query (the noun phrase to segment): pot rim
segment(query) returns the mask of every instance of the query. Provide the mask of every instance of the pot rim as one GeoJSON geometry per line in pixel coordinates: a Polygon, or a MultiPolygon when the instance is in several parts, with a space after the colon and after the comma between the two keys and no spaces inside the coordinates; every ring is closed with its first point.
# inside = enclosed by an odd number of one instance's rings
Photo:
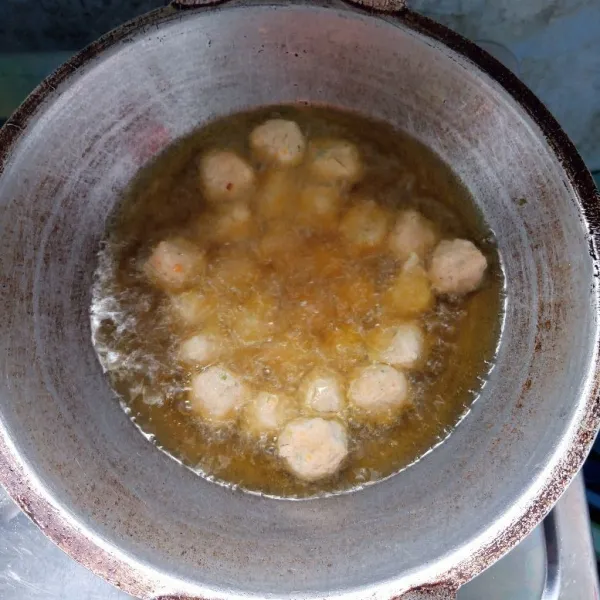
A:
{"type": "MultiPolygon", "coordinates": [[[[95,538],[87,528],[60,510],[44,492],[35,475],[26,469],[7,435],[0,431],[0,481],[25,514],[56,544],[72,558],[117,587],[134,596],[159,600],[199,600],[200,596],[174,595],[164,577],[137,563],[95,538]]],[[[600,315],[600,288],[597,280],[600,275],[600,195],[590,174],[575,147],[545,106],[511,71],[477,45],[433,20],[405,8],[397,13],[381,14],[381,18],[399,23],[407,28],[444,45],[467,59],[496,82],[519,104],[538,127],[561,165],[580,202],[580,209],[587,228],[589,253],[595,266],[591,292],[595,300],[596,312],[600,315]]],[[[546,515],[578,472],[593,443],[600,424],[600,346],[596,346],[579,424],[567,441],[567,451],[552,471],[551,475],[535,495],[520,508],[517,518],[504,525],[494,540],[485,544],[465,560],[442,573],[430,585],[442,584],[454,589],[468,581],[488,567],[523,539],[546,515]]],[[[145,14],[104,35],[76,54],[42,82],[25,100],[0,130],[0,177],[10,153],[19,141],[30,120],[48,97],[80,68],[109,48],[125,41],[139,30],[164,23],[180,16],[180,9],[165,7],[145,14]]],[[[335,10],[354,10],[345,4],[320,0],[312,3],[315,7],[335,10]]],[[[213,5],[191,9],[192,13],[215,10],[213,5]]],[[[224,9],[238,9],[248,4],[234,3],[224,9]]],[[[259,0],[251,6],[269,6],[271,2],[259,0]]],[[[434,590],[428,584],[420,591],[434,590]]],[[[286,8],[285,2],[276,6],[286,8]]]]}

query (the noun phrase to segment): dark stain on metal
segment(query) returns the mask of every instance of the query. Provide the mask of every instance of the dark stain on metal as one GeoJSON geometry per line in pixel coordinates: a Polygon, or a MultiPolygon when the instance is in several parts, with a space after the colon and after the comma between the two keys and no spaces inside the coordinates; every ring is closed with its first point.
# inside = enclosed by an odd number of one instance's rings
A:
{"type": "Polygon", "coordinates": [[[172,0],[171,5],[172,7],[177,9],[184,10],[193,9],[203,7],[214,6],[225,2],[228,0],[172,0]]]}
{"type": "Polygon", "coordinates": [[[372,11],[374,14],[379,13],[389,13],[391,14],[406,10],[407,6],[406,0],[345,0],[350,4],[357,6],[363,10],[372,11]]]}
{"type": "Polygon", "coordinates": [[[458,585],[454,582],[449,582],[445,581],[430,585],[425,585],[414,588],[402,595],[392,599],[393,600],[454,600],[458,591],[458,585]]]}
{"type": "Polygon", "coordinates": [[[99,547],[86,536],[84,532],[79,530],[54,508],[40,493],[29,486],[28,478],[18,461],[11,453],[4,440],[0,436],[0,478],[8,491],[26,515],[51,539],[64,551],[84,566],[104,578],[117,587],[121,587],[134,595],[147,598],[152,596],[153,590],[149,582],[139,573],[99,547]]]}
{"type": "Polygon", "coordinates": [[[162,596],[157,596],[152,599],[155,600],[205,600],[207,599],[202,599],[197,596],[191,597],[193,596],[179,595],[169,595],[165,596],[161,595],[162,596]]]}

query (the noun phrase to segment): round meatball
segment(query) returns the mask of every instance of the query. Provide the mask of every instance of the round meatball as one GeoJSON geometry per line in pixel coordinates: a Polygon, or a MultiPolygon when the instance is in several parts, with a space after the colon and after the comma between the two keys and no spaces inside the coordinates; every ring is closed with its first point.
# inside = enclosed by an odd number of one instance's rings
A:
{"type": "Polygon", "coordinates": [[[360,252],[368,252],[377,249],[383,242],[387,233],[388,227],[388,216],[385,210],[380,207],[374,200],[366,200],[350,208],[341,221],[339,230],[342,236],[352,247],[360,252]]]}
{"type": "Polygon", "coordinates": [[[296,407],[291,399],[284,395],[265,392],[260,392],[245,406],[241,422],[242,428],[248,433],[253,436],[259,437],[266,436],[272,436],[279,432],[285,424],[296,416],[297,412],[296,407]]]}
{"type": "Polygon", "coordinates": [[[391,366],[383,364],[374,364],[360,370],[350,384],[349,389],[349,399],[354,407],[376,417],[404,407],[409,404],[409,389],[407,380],[404,374],[391,366]]]}
{"type": "Polygon", "coordinates": [[[325,182],[346,183],[351,184],[357,182],[362,176],[362,166],[359,151],[353,144],[345,140],[320,139],[311,142],[309,150],[309,172],[316,179],[325,182]]]}
{"type": "Polygon", "coordinates": [[[144,267],[145,273],[153,283],[166,290],[176,291],[191,286],[204,272],[206,265],[206,259],[205,254],[189,241],[178,238],[160,242],[153,250],[144,267]]]}
{"type": "Polygon", "coordinates": [[[287,424],[278,438],[278,454],[284,460],[289,471],[298,478],[310,482],[315,481],[333,475],[339,468],[348,453],[348,437],[345,427],[338,421],[318,417],[297,419],[287,424]]]}
{"type": "Polygon", "coordinates": [[[326,185],[309,185],[302,190],[299,201],[299,209],[297,213],[298,223],[317,231],[322,231],[335,230],[337,227],[341,203],[341,197],[337,187],[326,185]]]}
{"type": "Polygon", "coordinates": [[[372,337],[372,350],[371,354],[377,361],[394,366],[409,368],[413,368],[422,360],[424,352],[425,338],[422,330],[417,323],[411,322],[407,322],[391,327],[387,327],[376,331],[372,337]]]}
{"type": "Polygon", "coordinates": [[[278,266],[287,268],[298,255],[299,249],[302,244],[302,239],[295,230],[284,226],[278,226],[267,231],[259,242],[258,249],[258,254],[262,263],[272,263],[278,266]]]}
{"type": "Polygon", "coordinates": [[[250,298],[231,315],[231,322],[230,326],[231,330],[241,343],[246,344],[262,343],[268,340],[275,330],[275,319],[278,308],[276,299],[265,295],[256,294],[250,298]]]}
{"type": "Polygon", "coordinates": [[[477,289],[480,285],[487,266],[487,259],[472,242],[462,239],[442,240],[435,249],[432,256],[429,271],[429,275],[434,291],[439,294],[449,294],[464,295],[477,289]]]}
{"type": "Polygon", "coordinates": [[[182,362],[192,365],[205,365],[212,362],[217,359],[221,352],[221,342],[213,336],[205,334],[196,334],[183,341],[179,350],[179,357],[182,362]]]}
{"type": "Polygon", "coordinates": [[[190,290],[179,294],[171,296],[171,309],[178,321],[185,326],[196,326],[201,324],[211,315],[217,310],[217,300],[215,296],[196,290],[190,290]]]}
{"type": "Polygon", "coordinates": [[[246,295],[253,285],[261,276],[261,272],[257,263],[248,256],[236,254],[221,256],[218,261],[214,261],[209,267],[207,283],[220,294],[231,294],[246,295]]]}
{"type": "Polygon", "coordinates": [[[249,206],[243,202],[235,202],[228,205],[221,214],[219,214],[214,224],[214,228],[211,233],[214,240],[221,243],[235,242],[247,239],[255,233],[255,226],[249,206]]]}
{"type": "Polygon", "coordinates": [[[334,371],[327,369],[322,369],[316,368],[307,374],[300,385],[300,394],[303,404],[310,410],[321,413],[341,413],[345,407],[345,396],[341,377],[334,371]]]}
{"type": "Polygon", "coordinates": [[[306,144],[305,139],[299,127],[295,122],[282,119],[271,119],[258,126],[251,132],[249,140],[253,154],[260,160],[269,163],[274,163],[284,166],[295,166],[301,162],[305,152],[306,144]]]}
{"type": "Polygon", "coordinates": [[[238,411],[245,403],[249,395],[247,388],[236,376],[222,366],[211,366],[192,377],[189,399],[192,410],[210,422],[221,423],[232,420],[238,411]]]}
{"type": "Polygon", "coordinates": [[[262,179],[256,195],[256,210],[258,215],[262,218],[267,221],[280,219],[294,213],[296,209],[296,202],[299,191],[295,179],[289,171],[281,170],[267,172],[262,179]]]}
{"type": "Polygon", "coordinates": [[[411,254],[415,254],[421,259],[425,259],[428,254],[433,248],[436,242],[436,234],[432,223],[418,212],[414,210],[405,210],[398,217],[389,237],[388,243],[390,251],[400,260],[403,262],[409,258],[411,254]]]}
{"type": "Polygon", "coordinates": [[[201,181],[206,196],[209,201],[219,202],[230,200],[238,200],[246,196],[253,190],[255,182],[255,174],[251,166],[235,153],[228,151],[217,151],[204,156],[201,161],[200,170],[201,181]]]}
{"type": "MultiPolygon", "coordinates": [[[[367,356],[367,350],[365,347],[364,340],[360,330],[357,326],[346,324],[342,324],[327,332],[324,336],[322,347],[325,352],[332,358],[334,358],[337,368],[343,371],[356,365],[363,361],[367,356]]],[[[357,295],[361,292],[360,287],[357,295]]],[[[351,307],[348,312],[350,315],[351,307]]],[[[347,287],[351,287],[350,283],[347,287]]]]}
{"type": "Polygon", "coordinates": [[[383,296],[382,300],[384,308],[394,316],[408,318],[417,316],[431,309],[434,303],[434,297],[431,289],[431,285],[428,275],[419,262],[418,258],[413,253],[400,272],[393,281],[391,285],[383,296]]]}

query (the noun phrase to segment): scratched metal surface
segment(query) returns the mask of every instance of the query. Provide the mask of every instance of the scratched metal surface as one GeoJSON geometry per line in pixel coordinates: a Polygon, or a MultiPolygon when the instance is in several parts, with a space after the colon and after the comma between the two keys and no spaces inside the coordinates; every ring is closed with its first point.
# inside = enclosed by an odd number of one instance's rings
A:
{"type": "MultiPolygon", "coordinates": [[[[598,598],[598,587],[582,482],[579,477],[565,494],[544,524],[535,529],[522,543],[496,564],[461,589],[457,600],[590,600],[598,598]]],[[[4,600],[126,600],[131,597],[93,574],[71,559],[49,541],[6,497],[0,487],[0,597],[4,600]]]]}
{"type": "MultiPolygon", "coordinates": [[[[36,405],[36,410],[40,411],[39,410],[39,404],[36,405]]],[[[172,533],[171,531],[170,533],[172,533]]],[[[64,540],[63,541],[64,543],[64,540]]]]}
{"type": "MultiPolygon", "coordinates": [[[[437,557],[453,555],[443,564],[462,584],[532,530],[576,471],[595,432],[596,413],[590,373],[595,364],[595,289],[590,297],[592,266],[577,202],[585,200],[590,219],[596,207],[586,173],[552,121],[519,83],[470,46],[469,57],[495,70],[538,118],[536,126],[490,79],[477,76],[457,56],[435,51],[415,34],[399,34],[394,24],[371,20],[344,7],[344,12],[296,7],[277,11],[270,7],[218,12],[197,21],[194,12],[170,20],[167,32],[150,27],[127,41],[125,48],[88,64],[19,141],[0,180],[0,197],[11,202],[3,217],[2,259],[9,277],[1,339],[6,351],[2,418],[20,460],[3,463],[3,478],[21,504],[57,543],[106,577],[147,598],[190,590],[189,596],[265,593],[288,589],[319,597],[334,585],[379,597],[439,578],[437,557]],[[130,432],[125,416],[113,405],[89,343],[87,297],[94,254],[106,215],[136,168],[141,142],[158,132],[182,135],[215,111],[228,112],[249,102],[284,101],[298,97],[336,103],[389,121],[417,135],[448,160],[474,192],[499,240],[510,287],[506,326],[496,368],[477,406],[444,446],[398,477],[356,495],[312,503],[268,503],[224,492],[181,469],[130,432]],[[245,63],[224,60],[235,36],[238,49],[243,41],[256,71],[274,74],[267,82],[248,77],[245,63]],[[281,69],[280,52],[294,50],[295,61],[281,69]],[[417,77],[431,94],[420,95],[412,82],[417,77]],[[172,568],[181,581],[157,577],[172,568]],[[554,157],[537,126],[560,152],[554,157]],[[295,574],[312,572],[308,584],[295,574]],[[73,521],[89,534],[76,535],[73,521]],[[554,365],[565,364],[565,377],[554,365]]],[[[458,47],[466,42],[413,15],[406,16],[413,28],[426,27],[458,47]]],[[[7,138],[23,125],[24,110],[4,130],[7,138]]]]}

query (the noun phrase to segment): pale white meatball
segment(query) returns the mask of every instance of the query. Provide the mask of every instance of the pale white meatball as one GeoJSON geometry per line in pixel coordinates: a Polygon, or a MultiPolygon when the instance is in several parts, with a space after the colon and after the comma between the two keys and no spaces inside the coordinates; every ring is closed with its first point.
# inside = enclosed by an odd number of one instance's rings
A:
{"type": "Polygon", "coordinates": [[[184,325],[189,326],[196,326],[202,323],[216,311],[218,302],[216,296],[197,290],[190,290],[179,294],[171,296],[171,309],[178,321],[184,325]]]}
{"type": "Polygon", "coordinates": [[[261,181],[256,194],[256,211],[259,216],[268,221],[285,219],[291,214],[295,212],[298,193],[297,183],[293,171],[285,170],[276,170],[274,171],[267,171],[261,181]]]}
{"type": "Polygon", "coordinates": [[[309,482],[318,480],[331,475],[337,471],[348,453],[348,437],[345,427],[338,421],[318,417],[297,419],[287,424],[278,438],[278,454],[284,460],[289,471],[298,478],[309,482]]]}
{"type": "Polygon", "coordinates": [[[405,210],[398,217],[389,237],[388,243],[390,251],[400,260],[404,262],[413,254],[416,254],[420,259],[424,259],[433,248],[436,242],[436,234],[432,223],[418,212],[414,210],[405,210]]]}
{"type": "Polygon", "coordinates": [[[234,333],[241,343],[248,344],[252,344],[261,343],[268,340],[273,330],[273,326],[272,322],[264,320],[260,314],[255,312],[250,309],[242,308],[238,313],[233,321],[231,328],[234,333]]]}
{"type": "Polygon", "coordinates": [[[255,231],[255,224],[252,217],[252,213],[248,205],[243,202],[234,202],[227,205],[221,214],[218,215],[213,230],[210,234],[214,240],[221,243],[234,242],[240,241],[249,238],[255,231]]]}
{"type": "Polygon", "coordinates": [[[232,314],[230,327],[232,332],[242,344],[253,344],[265,342],[269,339],[275,328],[274,318],[278,309],[276,299],[258,295],[254,295],[245,304],[240,307],[232,314]]]}
{"type": "Polygon", "coordinates": [[[209,421],[217,423],[225,422],[234,418],[237,412],[245,403],[249,396],[249,392],[246,387],[233,373],[221,366],[212,366],[192,377],[189,399],[192,410],[209,421]]]}
{"type": "Polygon", "coordinates": [[[209,266],[209,276],[207,281],[211,287],[220,293],[227,292],[237,292],[242,293],[247,292],[256,281],[260,278],[261,274],[259,267],[256,263],[250,256],[230,255],[225,255],[213,261],[209,266]]]}
{"type": "Polygon", "coordinates": [[[442,240],[433,252],[429,269],[429,275],[434,291],[439,294],[453,294],[462,295],[476,290],[480,285],[487,266],[487,259],[472,242],[462,239],[442,240]]]}
{"type": "Polygon", "coordinates": [[[282,119],[271,119],[256,127],[250,134],[250,146],[254,155],[260,160],[285,166],[295,166],[301,162],[305,152],[306,144],[305,139],[299,127],[295,122],[282,119]]]}
{"type": "Polygon", "coordinates": [[[313,184],[305,187],[299,197],[298,210],[295,216],[299,223],[303,225],[319,231],[335,230],[337,227],[342,199],[340,195],[339,188],[329,185],[317,184],[313,184]]]}
{"type": "Polygon", "coordinates": [[[358,149],[351,143],[345,140],[325,139],[311,141],[309,152],[309,161],[308,165],[310,174],[317,180],[328,182],[345,183],[356,183],[362,176],[362,164],[358,149]]]}
{"type": "Polygon", "coordinates": [[[297,254],[302,243],[302,239],[297,231],[284,225],[275,227],[267,231],[259,243],[258,250],[259,257],[263,263],[272,263],[283,266],[291,264],[297,254]]]}
{"type": "Polygon", "coordinates": [[[241,423],[242,428],[251,435],[260,437],[263,436],[271,436],[279,432],[285,424],[296,416],[297,412],[296,407],[292,399],[284,395],[265,392],[260,392],[245,406],[241,423]]]}
{"type": "Polygon", "coordinates": [[[215,361],[221,353],[222,347],[221,341],[213,336],[205,334],[196,334],[183,341],[179,349],[179,357],[182,362],[192,365],[205,365],[215,361]]]}
{"type": "Polygon", "coordinates": [[[374,364],[360,370],[350,384],[348,396],[354,407],[373,415],[385,414],[409,404],[408,383],[404,374],[391,366],[383,364],[374,364]]]}
{"type": "Polygon", "coordinates": [[[162,241],[154,248],[144,267],[144,271],[151,281],[164,289],[176,291],[191,286],[203,273],[206,266],[206,258],[203,252],[192,243],[183,239],[177,238],[175,239],[162,241]]]}
{"type": "Polygon", "coordinates": [[[387,327],[377,331],[374,337],[373,351],[370,353],[377,361],[394,366],[408,368],[412,368],[418,364],[423,358],[425,342],[425,338],[422,330],[418,324],[413,322],[407,322],[391,327],[387,327]]]}
{"type": "Polygon", "coordinates": [[[299,389],[301,399],[304,405],[310,410],[321,413],[339,413],[343,411],[345,407],[345,396],[342,379],[337,373],[328,369],[315,368],[304,377],[299,389]]]}
{"type": "Polygon", "coordinates": [[[251,166],[234,152],[226,151],[220,151],[207,154],[202,159],[200,165],[200,175],[203,188],[208,200],[216,202],[231,200],[238,200],[249,194],[253,190],[255,182],[255,174],[251,166]]]}
{"type": "Polygon", "coordinates": [[[365,200],[350,208],[342,219],[339,229],[343,238],[357,250],[361,252],[367,252],[372,251],[381,246],[387,234],[388,226],[388,216],[385,210],[380,207],[374,200],[365,200]]]}

